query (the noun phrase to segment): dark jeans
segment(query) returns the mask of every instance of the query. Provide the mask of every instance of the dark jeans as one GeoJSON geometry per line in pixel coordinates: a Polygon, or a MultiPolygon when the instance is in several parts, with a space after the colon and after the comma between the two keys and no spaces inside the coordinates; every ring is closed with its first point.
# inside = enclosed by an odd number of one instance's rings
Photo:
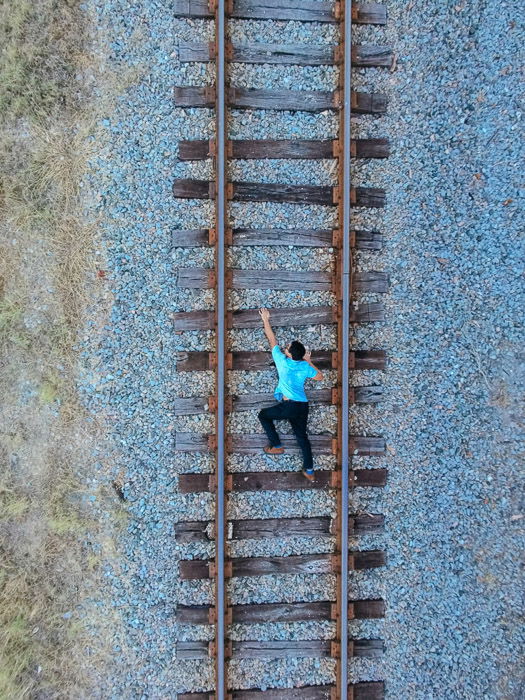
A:
{"type": "Polygon", "coordinates": [[[307,422],[309,406],[307,402],[301,402],[288,400],[284,400],[274,405],[263,409],[259,412],[258,416],[267,436],[271,446],[276,447],[281,445],[280,439],[274,425],[274,420],[287,420],[290,422],[292,429],[302,453],[304,470],[312,470],[313,464],[311,445],[307,435],[307,422]]]}

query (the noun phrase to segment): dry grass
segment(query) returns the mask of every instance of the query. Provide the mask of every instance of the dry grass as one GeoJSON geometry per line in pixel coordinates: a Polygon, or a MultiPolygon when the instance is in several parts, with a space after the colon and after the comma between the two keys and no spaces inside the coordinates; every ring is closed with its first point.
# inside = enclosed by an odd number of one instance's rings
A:
{"type": "Polygon", "coordinates": [[[90,449],[97,438],[96,427],[89,427],[77,393],[78,359],[74,348],[95,280],[94,246],[96,227],[83,222],[79,184],[89,158],[93,108],[80,92],[76,72],[86,64],[81,45],[86,34],[78,0],[0,0],[0,73],[0,112],[4,117],[0,131],[0,297],[0,391],[5,399],[1,409],[2,433],[0,443],[0,699],[32,697],[89,697],[89,668],[98,661],[93,647],[89,659],[84,651],[90,640],[86,627],[94,621],[82,619],[83,601],[98,585],[98,559],[84,542],[97,540],[100,528],[83,505],[83,478],[90,468],[90,449]]]}

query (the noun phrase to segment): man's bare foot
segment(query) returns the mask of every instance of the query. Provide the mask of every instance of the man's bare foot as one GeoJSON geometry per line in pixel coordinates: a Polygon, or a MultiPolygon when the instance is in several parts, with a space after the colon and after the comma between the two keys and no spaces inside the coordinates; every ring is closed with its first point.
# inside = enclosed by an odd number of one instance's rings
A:
{"type": "Polygon", "coordinates": [[[266,454],[274,455],[283,454],[285,450],[281,445],[281,447],[265,446],[263,449],[266,454]]]}
{"type": "Polygon", "coordinates": [[[314,472],[308,472],[304,470],[303,469],[302,473],[305,478],[312,482],[315,480],[314,472]]]}

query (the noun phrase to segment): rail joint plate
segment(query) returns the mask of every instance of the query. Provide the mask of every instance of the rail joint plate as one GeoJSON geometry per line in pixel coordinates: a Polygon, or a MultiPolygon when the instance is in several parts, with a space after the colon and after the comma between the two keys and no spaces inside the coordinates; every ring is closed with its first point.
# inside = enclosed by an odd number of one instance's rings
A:
{"type": "Polygon", "coordinates": [[[332,471],[330,475],[330,487],[333,488],[341,488],[341,473],[338,469],[338,471],[332,471]]]}
{"type": "MultiPolygon", "coordinates": [[[[217,620],[217,607],[213,606],[209,608],[208,614],[208,618],[209,624],[216,624],[217,620]]],[[[227,606],[225,610],[225,624],[230,625],[232,624],[233,616],[233,610],[231,606],[227,606]]]]}
{"type": "MultiPolygon", "coordinates": [[[[232,578],[232,561],[224,559],[224,578],[232,578]]],[[[217,567],[215,561],[210,561],[208,564],[208,569],[210,578],[216,578],[217,574],[217,567]]]]}
{"type": "MultiPolygon", "coordinates": [[[[232,654],[232,641],[225,641],[224,646],[224,656],[227,658],[231,658],[232,654]]],[[[215,641],[211,641],[209,644],[208,651],[210,657],[216,657],[217,653],[217,645],[215,641]]]]}
{"type": "MultiPolygon", "coordinates": [[[[233,474],[226,474],[224,478],[224,490],[229,492],[233,490],[233,474]]],[[[208,483],[208,488],[210,492],[215,492],[217,485],[217,481],[216,476],[217,475],[213,474],[209,476],[208,483]]]]}
{"type": "Polygon", "coordinates": [[[330,561],[331,563],[331,567],[332,573],[340,574],[341,570],[341,554],[333,554],[330,561]]]}
{"type": "MultiPolygon", "coordinates": [[[[208,403],[209,411],[216,411],[218,408],[218,404],[216,395],[213,395],[208,398],[207,403],[208,403]]],[[[226,412],[231,412],[233,407],[232,396],[226,396],[224,400],[224,408],[226,412]]]]}
{"type": "Polygon", "coordinates": [[[215,86],[206,86],[204,89],[204,98],[206,102],[215,102],[216,100],[216,90],[215,86]]]}

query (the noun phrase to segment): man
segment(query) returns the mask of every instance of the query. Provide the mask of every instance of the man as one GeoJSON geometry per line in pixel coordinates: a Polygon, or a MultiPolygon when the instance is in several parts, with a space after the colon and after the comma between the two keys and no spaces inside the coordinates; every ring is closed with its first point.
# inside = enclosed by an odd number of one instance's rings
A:
{"type": "Polygon", "coordinates": [[[308,401],[304,391],[304,383],[307,377],[318,381],[323,379],[323,374],[311,363],[311,353],[306,351],[303,344],[295,340],[288,345],[284,353],[279,348],[269,320],[271,316],[267,308],[261,308],[259,313],[263,322],[264,331],[270,345],[273,359],[278,371],[279,381],[274,393],[278,403],[259,412],[258,416],[268,438],[270,445],[264,448],[264,452],[268,454],[283,454],[284,450],[273,421],[285,419],[289,421],[303,456],[303,475],[310,481],[314,481],[314,472],[311,445],[307,435],[308,401]]]}

